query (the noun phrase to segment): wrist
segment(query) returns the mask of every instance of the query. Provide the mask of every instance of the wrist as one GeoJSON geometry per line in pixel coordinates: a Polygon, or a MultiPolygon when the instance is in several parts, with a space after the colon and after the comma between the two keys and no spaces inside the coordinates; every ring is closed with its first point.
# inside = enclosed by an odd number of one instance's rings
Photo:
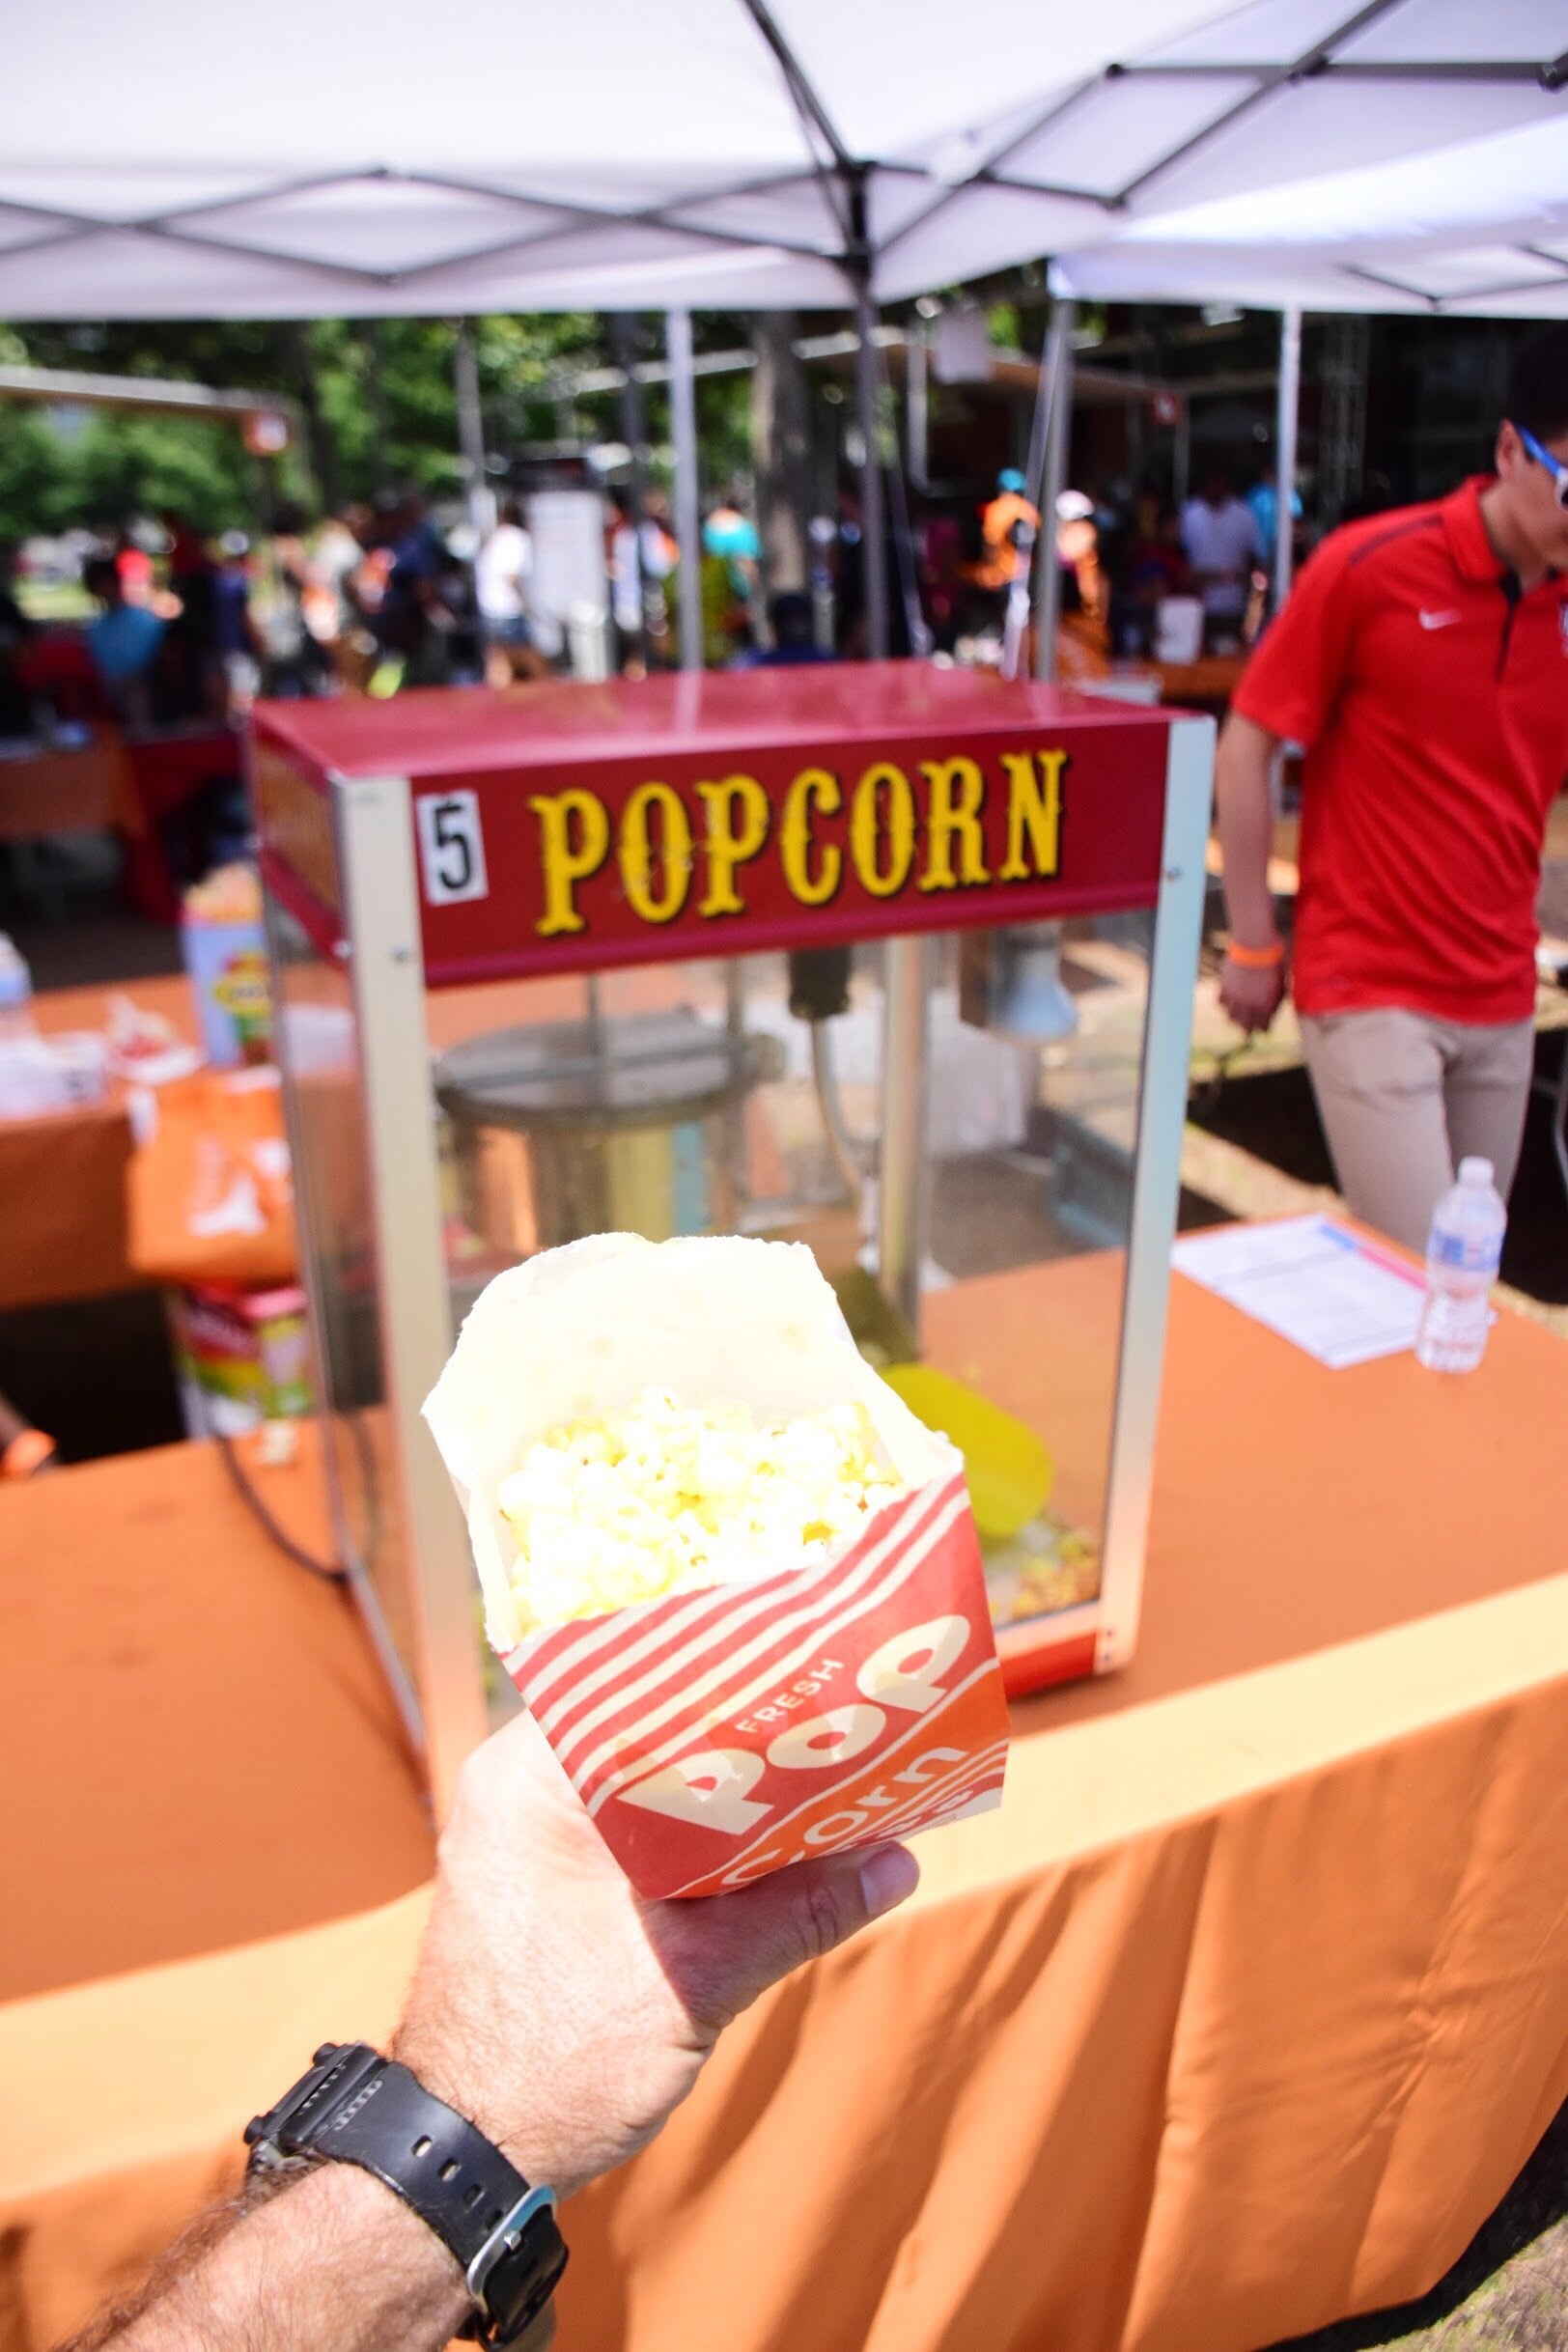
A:
{"type": "Polygon", "coordinates": [[[411,2340],[448,2341],[474,2314],[461,2267],[450,2250],[406,2202],[374,2174],[351,2163],[326,2162],[291,2187],[281,2204],[300,2199],[294,2218],[304,2214],[342,2257],[344,2277],[357,2295],[373,2273],[380,2273],[383,2287],[377,2300],[409,2315],[411,2340]]]}
{"type": "Polygon", "coordinates": [[[390,2054],[414,2074],[423,2088],[463,2116],[488,2138],[531,2184],[551,2186],[563,2201],[593,2176],[569,2127],[555,2128],[543,2092],[546,2070],[539,2068],[526,2124],[522,2124],[496,2073],[473,2062],[473,2052],[484,2047],[482,2040],[450,2039],[435,2025],[405,2023],[390,2046],[390,2054]]]}
{"type": "Polygon", "coordinates": [[[324,2314],[330,2312],[335,2352],[383,2352],[388,2343],[438,2352],[472,2316],[462,2272],[445,2247],[404,2203],[372,2175],[351,2165],[329,2163],[294,2177],[275,2175],[248,2181],[234,2226],[116,2332],[113,2352],[166,2352],[251,2341],[256,2313],[266,2313],[266,2341],[278,2345],[320,2341],[324,2314]]]}

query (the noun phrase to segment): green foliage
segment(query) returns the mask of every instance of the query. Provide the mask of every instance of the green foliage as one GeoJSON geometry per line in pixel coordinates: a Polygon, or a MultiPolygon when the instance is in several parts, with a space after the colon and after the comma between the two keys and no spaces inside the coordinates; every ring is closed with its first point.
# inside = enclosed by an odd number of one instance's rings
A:
{"type": "Polygon", "coordinates": [[[255,492],[247,477],[247,462],[234,431],[191,420],[97,413],[67,434],[52,429],[45,412],[0,403],[0,541],[81,525],[110,532],[133,516],[177,506],[206,533],[236,526],[255,511],[255,492]]]}
{"type": "Polygon", "coordinates": [[[986,322],[989,341],[993,347],[1007,350],[1021,349],[1019,309],[1015,302],[1005,301],[993,304],[986,310],[986,322]]]}
{"type": "MultiPolygon", "coordinates": [[[[0,540],[79,524],[111,529],[134,514],[177,506],[204,532],[255,527],[264,519],[263,495],[297,497],[313,512],[410,483],[438,497],[462,488],[454,384],[455,324],[439,318],[309,322],[141,322],[0,326],[0,361],[42,367],[176,379],[285,396],[303,413],[305,444],[271,469],[246,455],[235,428],[196,420],[97,409],[64,433],[53,431],[46,413],[0,399],[0,540]]],[[[528,445],[576,434],[589,440],[623,438],[618,395],[584,395],[563,416],[550,390],[566,374],[603,365],[609,353],[602,319],[582,312],[541,316],[491,316],[475,322],[476,349],[488,450],[505,459],[528,445]]],[[[750,466],[748,379],[742,375],[698,378],[697,397],[705,491],[743,479],[750,466]]],[[[668,397],[656,385],[645,399],[646,434],[656,446],[669,439],[668,397]]],[[[712,339],[728,347],[746,339],[739,321],[706,322],[712,339]]],[[[639,345],[645,354],[662,350],[660,328],[652,321],[639,345]]]]}
{"type": "Polygon", "coordinates": [[[70,477],[65,446],[38,413],[18,406],[0,406],[0,544],[16,541],[33,531],[57,529],[73,518],[70,477]]]}

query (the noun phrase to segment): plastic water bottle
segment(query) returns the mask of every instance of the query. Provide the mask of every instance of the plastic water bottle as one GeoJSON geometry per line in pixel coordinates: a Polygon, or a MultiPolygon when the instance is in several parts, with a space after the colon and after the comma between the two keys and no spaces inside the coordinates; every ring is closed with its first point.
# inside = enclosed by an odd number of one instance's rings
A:
{"type": "Polygon", "coordinates": [[[1456,1184],[1441,1197],[1434,1212],[1427,1248],[1426,1292],[1414,1352],[1425,1367],[1445,1372],[1468,1372],[1477,1367],[1484,1354],[1490,1322],[1489,1295],[1498,1274],[1506,1223],[1506,1209],[1494,1185],[1494,1164],[1483,1156],[1462,1160],[1456,1184]]]}
{"type": "Polygon", "coordinates": [[[20,1041],[32,1038],[35,1033],[31,1010],[32,987],[30,969],[9,935],[0,932],[0,1041],[20,1041]]]}

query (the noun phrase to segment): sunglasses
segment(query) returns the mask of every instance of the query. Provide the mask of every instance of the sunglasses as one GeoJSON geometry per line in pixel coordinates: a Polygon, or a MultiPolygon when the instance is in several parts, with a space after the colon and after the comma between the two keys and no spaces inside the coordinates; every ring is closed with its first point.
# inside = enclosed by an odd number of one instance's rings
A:
{"type": "Polygon", "coordinates": [[[1515,429],[1530,459],[1545,468],[1554,479],[1554,493],[1558,506],[1568,510],[1568,464],[1558,461],[1528,429],[1516,424],[1515,429]]]}

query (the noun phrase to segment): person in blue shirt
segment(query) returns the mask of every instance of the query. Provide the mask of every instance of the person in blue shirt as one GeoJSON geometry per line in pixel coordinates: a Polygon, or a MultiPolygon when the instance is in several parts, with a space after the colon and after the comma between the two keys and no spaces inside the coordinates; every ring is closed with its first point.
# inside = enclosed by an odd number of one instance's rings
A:
{"type": "MultiPolygon", "coordinates": [[[[1272,574],[1274,562],[1278,513],[1278,493],[1276,470],[1273,465],[1266,465],[1246,494],[1246,501],[1254,518],[1263,562],[1272,574]]],[[[1292,487],[1290,513],[1294,521],[1300,521],[1302,511],[1300,493],[1292,487]]]]}
{"type": "Polygon", "coordinates": [[[147,605],[127,601],[118,566],[111,557],[91,560],[84,572],[84,583],[101,609],[85,633],[88,651],[109,701],[121,717],[143,718],[149,716],[152,670],[165,632],[165,622],[147,605]]]}

